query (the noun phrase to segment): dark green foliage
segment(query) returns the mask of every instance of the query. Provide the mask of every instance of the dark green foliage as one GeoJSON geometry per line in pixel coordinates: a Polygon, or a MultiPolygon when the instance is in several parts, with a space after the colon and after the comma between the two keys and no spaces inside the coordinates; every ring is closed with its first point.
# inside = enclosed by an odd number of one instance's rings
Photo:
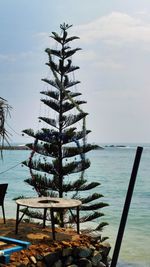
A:
{"type": "MultiPolygon", "coordinates": [[[[48,110],[53,111],[54,116],[40,116],[39,119],[45,126],[36,132],[31,129],[24,130],[23,132],[29,136],[34,138],[36,142],[27,144],[27,145],[32,151],[29,159],[23,162],[25,166],[29,167],[30,171],[31,177],[25,180],[25,182],[32,186],[37,192],[38,196],[47,196],[64,197],[80,199],[83,204],[81,208],[81,222],[89,222],[105,215],[98,210],[109,205],[98,200],[104,195],[97,193],[90,194],[90,190],[100,187],[100,183],[94,181],[94,179],[90,176],[90,183],[85,177],[85,170],[90,167],[90,161],[85,157],[86,153],[98,147],[97,146],[86,143],[86,139],[91,130],[86,130],[86,117],[88,114],[81,109],[81,106],[87,102],[80,99],[81,93],[73,90],[73,88],[81,82],[74,79],[73,72],[80,68],[72,65],[72,57],[80,48],[71,49],[68,43],[79,38],[75,36],[69,37],[67,31],[71,26],[64,24],[60,26],[62,32],[60,35],[52,31],[52,37],[58,44],[57,49],[52,49],[48,48],[45,50],[48,55],[48,62],[45,64],[49,67],[52,78],[45,78],[41,80],[50,88],[40,92],[45,97],[40,100],[48,110]],[[84,191],[84,197],[81,197],[84,191]]],[[[42,218],[42,214],[31,213],[32,217],[42,218]]],[[[101,230],[105,223],[100,222],[99,226],[96,228],[101,230]]],[[[57,216],[61,222],[61,226],[64,222],[62,216],[57,216]]],[[[72,222],[72,218],[68,217],[67,222],[72,222]]]]}

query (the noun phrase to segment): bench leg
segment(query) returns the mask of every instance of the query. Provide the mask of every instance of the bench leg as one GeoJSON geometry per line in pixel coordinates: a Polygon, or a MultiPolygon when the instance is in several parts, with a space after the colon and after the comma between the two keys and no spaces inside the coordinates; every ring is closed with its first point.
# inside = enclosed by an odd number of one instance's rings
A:
{"type": "Polygon", "coordinates": [[[2,211],[3,215],[4,225],[6,222],[5,215],[4,204],[2,204],[2,211]]]}
{"type": "Polygon", "coordinates": [[[48,208],[44,208],[44,212],[43,223],[43,228],[45,228],[46,219],[47,209],[48,208]]]}
{"type": "Polygon", "coordinates": [[[27,206],[21,217],[19,219],[19,210],[20,206],[21,205],[17,204],[17,208],[16,217],[16,228],[15,232],[17,235],[18,231],[18,226],[25,214],[28,209],[28,208],[27,206]]]}
{"type": "Polygon", "coordinates": [[[80,232],[80,230],[79,227],[80,229],[79,224],[80,224],[79,219],[79,206],[77,206],[77,223],[76,221],[77,225],[77,232],[79,235],[80,232]]]}

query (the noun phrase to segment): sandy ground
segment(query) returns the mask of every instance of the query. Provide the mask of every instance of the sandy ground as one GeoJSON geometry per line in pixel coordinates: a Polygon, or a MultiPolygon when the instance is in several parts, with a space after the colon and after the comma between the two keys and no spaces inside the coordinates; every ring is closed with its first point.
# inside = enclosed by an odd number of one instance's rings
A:
{"type": "MultiPolygon", "coordinates": [[[[21,222],[19,225],[18,229],[18,233],[16,236],[15,231],[15,220],[13,219],[8,219],[6,220],[6,224],[4,224],[2,219],[0,219],[0,234],[1,236],[5,236],[17,239],[20,239],[25,241],[29,241],[34,243],[38,243],[38,240],[46,239],[50,241],[52,240],[51,228],[47,226],[44,230],[42,227],[42,225],[34,223],[21,222]]],[[[75,238],[76,238],[77,240],[78,236],[74,231],[69,228],[70,229],[66,229],[56,228],[56,240],[60,241],[61,240],[71,240],[75,238]]]]}
{"type": "MultiPolygon", "coordinates": [[[[64,229],[58,228],[56,228],[56,241],[53,241],[52,238],[51,228],[47,226],[44,230],[42,227],[42,225],[34,223],[22,222],[19,224],[18,233],[16,236],[15,231],[15,220],[13,219],[8,219],[6,220],[6,224],[4,224],[2,219],[0,219],[0,236],[4,236],[21,240],[31,242],[31,246],[26,250],[24,250],[20,252],[15,252],[11,254],[10,260],[10,264],[8,265],[0,265],[1,266],[12,266],[10,267],[18,266],[17,264],[18,262],[23,263],[27,262],[31,256],[35,256],[38,254],[43,255],[48,252],[54,251],[58,248],[61,248],[65,246],[75,246],[84,245],[86,246],[90,242],[88,237],[83,235],[79,235],[73,230],[69,228],[64,229]]],[[[3,245],[5,244],[1,242],[0,243],[0,250],[7,248],[8,248],[8,244],[3,245]]]]}

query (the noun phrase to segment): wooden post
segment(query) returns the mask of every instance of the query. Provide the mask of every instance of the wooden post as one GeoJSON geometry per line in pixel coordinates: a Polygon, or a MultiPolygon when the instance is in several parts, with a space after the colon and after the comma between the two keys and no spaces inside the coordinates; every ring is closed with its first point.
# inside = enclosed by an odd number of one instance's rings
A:
{"type": "Polygon", "coordinates": [[[133,167],[129,184],[128,189],[124,206],[121,219],[119,228],[115,246],[112,258],[111,266],[109,267],[116,267],[117,265],[118,258],[122,241],[123,236],[125,228],[128,215],[128,213],[130,206],[131,201],[133,192],[136,179],[137,174],[140,161],[142,152],[143,151],[143,147],[137,147],[136,155],[135,158],[133,167]]]}

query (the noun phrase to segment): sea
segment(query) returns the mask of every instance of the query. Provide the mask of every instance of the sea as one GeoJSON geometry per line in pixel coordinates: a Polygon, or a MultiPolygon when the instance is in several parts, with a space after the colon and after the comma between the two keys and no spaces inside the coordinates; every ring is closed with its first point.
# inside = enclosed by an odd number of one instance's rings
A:
{"type": "MultiPolygon", "coordinates": [[[[111,249],[110,256],[112,257],[119,226],[124,205],[131,174],[136,153],[138,146],[143,147],[143,150],[134,189],[123,238],[119,255],[117,267],[150,267],[150,144],[98,144],[104,149],[99,149],[91,151],[87,155],[91,162],[90,168],[86,171],[85,176],[88,181],[100,182],[100,186],[91,190],[86,194],[91,194],[95,192],[105,195],[101,201],[108,203],[108,207],[103,208],[104,215],[100,220],[107,222],[109,225],[105,227],[102,233],[103,238],[104,236],[110,237],[107,241],[111,244],[111,249]]],[[[0,160],[0,183],[8,183],[8,188],[5,200],[5,204],[6,218],[15,218],[16,214],[16,204],[13,199],[19,196],[32,197],[36,196],[36,194],[32,187],[25,183],[24,180],[30,176],[29,170],[20,163],[29,157],[31,151],[25,150],[5,150],[3,153],[3,160],[0,160]]],[[[99,221],[95,220],[89,227],[96,226],[99,221]]]]}

